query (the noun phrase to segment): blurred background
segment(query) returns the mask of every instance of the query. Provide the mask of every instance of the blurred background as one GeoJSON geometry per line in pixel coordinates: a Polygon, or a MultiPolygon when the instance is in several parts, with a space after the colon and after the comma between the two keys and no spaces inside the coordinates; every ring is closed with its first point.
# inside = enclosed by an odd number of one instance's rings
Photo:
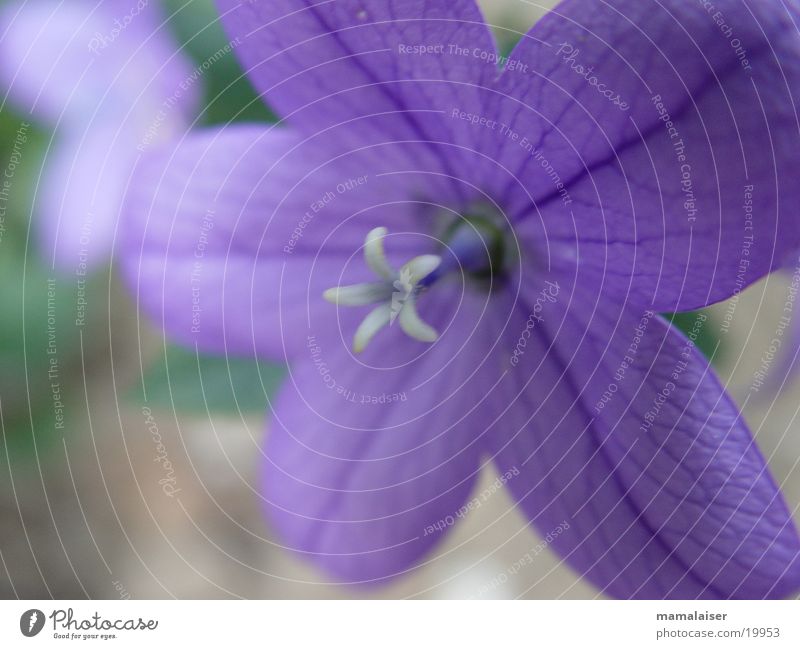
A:
{"type": "MultiPolygon", "coordinates": [[[[441,548],[421,567],[388,587],[366,591],[337,586],[283,549],[261,516],[256,485],[268,393],[281,381],[282,369],[239,359],[206,358],[170,345],[134,311],[110,258],[97,262],[85,273],[60,269],[38,235],[36,224],[51,161],[58,156],[79,157],[88,139],[70,137],[96,127],[91,119],[48,121],[30,113],[0,86],[0,308],[0,596],[7,598],[314,598],[373,597],[402,598],[594,598],[598,594],[547,551],[502,489],[458,523],[441,548]],[[535,559],[520,567],[527,554],[535,559]]],[[[792,277],[777,273],[725,304],[711,307],[701,343],[743,411],[792,509],[800,507],[800,383],[779,372],[757,392],[752,390],[753,375],[774,336],[792,277]]],[[[187,59],[197,101],[181,129],[238,121],[274,119],[242,75],[209,0],[163,0],[161,34],[175,42],[187,59]]],[[[484,0],[480,2],[505,53],[553,2],[484,0]]],[[[97,43],[117,38],[110,24],[97,43]]],[[[488,485],[497,477],[488,470],[481,479],[488,485]]],[[[46,0],[28,0],[22,4],[54,5],[46,0]]],[[[20,3],[1,2],[6,13],[20,3]]],[[[14,35],[0,32],[0,44],[14,35]]]]}

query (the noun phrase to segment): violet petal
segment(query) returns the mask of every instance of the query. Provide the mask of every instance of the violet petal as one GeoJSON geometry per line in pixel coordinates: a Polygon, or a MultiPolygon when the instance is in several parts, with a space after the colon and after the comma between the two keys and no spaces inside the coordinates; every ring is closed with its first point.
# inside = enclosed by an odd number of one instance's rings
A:
{"type": "MultiPolygon", "coordinates": [[[[369,158],[369,152],[336,159],[320,148],[320,143],[308,144],[295,130],[242,125],[192,133],[175,145],[156,150],[143,157],[132,180],[125,204],[124,228],[120,236],[123,270],[142,308],[176,340],[203,350],[286,360],[304,348],[307,328],[331,321],[331,305],[321,297],[326,288],[375,280],[359,254],[367,232],[380,225],[402,232],[415,225],[404,202],[417,180],[409,176],[382,176],[380,158],[369,158]]],[[[403,237],[391,237],[390,252],[398,266],[417,253],[417,248],[403,244],[403,237]]],[[[354,332],[362,316],[353,310],[341,311],[342,327],[354,332]]]]}
{"type": "MultiPolygon", "coordinates": [[[[180,91],[179,84],[191,75],[191,67],[179,52],[153,3],[148,3],[140,11],[140,0],[118,0],[100,3],[83,1],[30,0],[3,5],[0,18],[0,79],[14,105],[44,121],[54,123],[60,120],[91,120],[93,114],[107,106],[139,104],[151,106],[154,117],[162,102],[180,91]],[[120,29],[115,21],[124,21],[125,27],[120,29]]],[[[177,99],[179,105],[192,105],[198,97],[198,89],[187,86],[177,99]]]]}
{"type": "Polygon", "coordinates": [[[421,142],[413,158],[416,168],[428,168],[460,177],[468,154],[453,145],[470,145],[474,137],[474,126],[450,116],[452,109],[481,113],[483,88],[497,75],[494,40],[474,0],[406,0],[399,2],[345,0],[326,2],[279,0],[257,3],[242,3],[237,0],[218,0],[224,24],[250,80],[267,101],[286,121],[310,135],[330,129],[342,146],[350,148],[367,142],[412,141],[421,142]],[[488,60],[482,60],[472,52],[482,53],[488,60]]]}
{"type": "Polygon", "coordinates": [[[509,372],[508,399],[515,399],[498,424],[500,435],[490,436],[501,471],[517,467],[522,474],[507,484],[524,511],[544,536],[566,521],[570,529],[555,536],[551,545],[576,571],[608,595],[623,598],[758,598],[786,596],[800,587],[800,540],[788,509],[741,415],[700,353],[657,315],[615,308],[580,290],[568,296],[565,289],[556,303],[548,304],[543,323],[538,323],[518,367],[509,372]],[[581,308],[563,306],[577,299],[581,308]]]}
{"type": "Polygon", "coordinates": [[[797,12],[783,3],[745,3],[734,0],[714,2],[715,16],[699,2],[619,0],[601,3],[569,0],[544,17],[511,53],[511,59],[529,65],[529,71],[507,70],[497,83],[509,98],[495,103],[493,114],[527,142],[525,147],[485,132],[482,146],[515,175],[515,182],[507,182],[512,211],[538,221],[541,214],[554,255],[577,256],[596,272],[610,275],[609,289],[618,297],[666,311],[690,310],[724,299],[782,264],[800,242],[797,214],[800,186],[795,179],[800,163],[800,130],[797,117],[800,82],[800,44],[797,12]],[[562,193],[556,180],[567,185],[562,193]]]}
{"type": "Polygon", "coordinates": [[[338,579],[349,582],[372,583],[400,575],[410,569],[461,519],[459,512],[476,480],[485,443],[482,438],[490,423],[487,390],[495,380],[496,368],[487,354],[486,335],[494,318],[482,313],[485,306],[480,296],[450,294],[436,300],[426,295],[419,303],[424,317],[445,333],[434,344],[410,343],[397,325],[381,332],[381,343],[370,346],[356,359],[343,343],[319,330],[313,331],[304,355],[294,360],[282,392],[276,401],[266,443],[262,494],[268,515],[281,542],[338,579]],[[477,330],[465,338],[463,328],[447,326],[455,320],[477,330]]]}

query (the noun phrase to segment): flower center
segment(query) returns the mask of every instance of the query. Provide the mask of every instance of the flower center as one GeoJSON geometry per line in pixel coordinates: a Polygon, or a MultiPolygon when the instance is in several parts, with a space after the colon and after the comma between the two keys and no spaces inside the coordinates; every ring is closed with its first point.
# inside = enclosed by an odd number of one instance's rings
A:
{"type": "Polygon", "coordinates": [[[507,259],[506,230],[490,210],[482,210],[478,208],[466,213],[458,220],[448,225],[443,232],[442,239],[444,243],[442,251],[443,262],[434,272],[423,280],[423,285],[428,286],[446,275],[453,273],[464,273],[471,279],[489,289],[501,278],[507,259]]]}
{"type": "Polygon", "coordinates": [[[386,259],[383,242],[388,233],[385,227],[375,228],[367,234],[363,248],[366,263],[379,281],[331,288],[322,293],[325,299],[339,306],[361,306],[376,304],[360,324],[353,338],[353,351],[360,353],[379,331],[397,321],[404,332],[414,340],[431,343],[438,339],[439,333],[419,317],[416,304],[421,293],[438,281],[451,274],[465,273],[479,283],[493,287],[499,277],[506,262],[506,248],[504,231],[496,221],[482,212],[465,214],[457,221],[447,226],[443,233],[440,254],[425,254],[413,258],[396,271],[386,259]]]}
{"type": "Polygon", "coordinates": [[[434,342],[438,337],[438,333],[419,318],[416,308],[416,300],[421,287],[420,282],[437,268],[442,261],[439,255],[422,255],[414,258],[396,270],[388,263],[382,241],[388,233],[387,228],[379,227],[370,231],[365,239],[364,254],[367,265],[378,277],[380,281],[332,288],[325,291],[322,297],[338,306],[361,306],[371,304],[379,304],[364,319],[354,335],[353,348],[356,353],[362,352],[378,331],[398,320],[403,331],[412,338],[425,342],[434,342]]]}

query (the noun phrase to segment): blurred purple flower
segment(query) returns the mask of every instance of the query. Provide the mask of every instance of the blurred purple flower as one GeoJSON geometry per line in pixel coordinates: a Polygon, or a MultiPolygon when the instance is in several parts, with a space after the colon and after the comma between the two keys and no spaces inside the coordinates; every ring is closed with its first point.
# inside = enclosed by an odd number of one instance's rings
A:
{"type": "Polygon", "coordinates": [[[179,85],[191,74],[191,64],[179,51],[153,2],[138,0],[107,0],[100,2],[85,0],[28,0],[5,5],[0,12],[0,80],[11,103],[44,125],[57,129],[37,191],[38,229],[45,257],[63,270],[86,271],[108,260],[125,188],[138,155],[149,146],[186,127],[197,102],[197,87],[179,85]]]}
{"type": "Polygon", "coordinates": [[[290,376],[273,405],[261,490],[269,518],[285,544],[345,582],[381,582],[419,564],[469,500],[481,467],[492,460],[524,514],[571,567],[609,596],[655,598],[777,597],[800,588],[800,543],[792,518],[740,413],[694,344],[655,313],[695,309],[723,299],[774,269],[798,243],[800,138],[796,111],[800,81],[798,15],[780,3],[716,1],[726,29],[699,3],[670,0],[566,1],[531,29],[506,60],[496,54],[493,38],[472,0],[338,0],[327,2],[219,0],[222,17],[251,81],[286,121],[276,126],[239,126],[191,134],[172,150],[151,156],[139,166],[125,207],[125,272],[141,304],[172,337],[202,350],[289,360],[290,376]],[[744,276],[737,277],[746,235],[741,206],[745,191],[754,193],[759,210],[744,276]]]}

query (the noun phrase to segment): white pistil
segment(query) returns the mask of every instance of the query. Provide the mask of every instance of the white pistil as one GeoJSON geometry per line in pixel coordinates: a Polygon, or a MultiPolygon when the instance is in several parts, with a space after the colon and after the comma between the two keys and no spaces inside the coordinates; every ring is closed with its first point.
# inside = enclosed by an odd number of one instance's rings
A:
{"type": "Polygon", "coordinates": [[[434,271],[441,264],[441,257],[434,255],[421,255],[410,260],[398,271],[394,270],[386,258],[383,246],[383,239],[389,232],[381,226],[370,231],[365,239],[364,254],[367,265],[382,281],[337,287],[326,290],[323,295],[325,299],[339,306],[362,306],[370,304],[379,304],[364,319],[354,335],[353,348],[356,353],[360,353],[382,328],[393,323],[397,319],[402,330],[413,339],[430,343],[438,338],[437,331],[421,320],[416,309],[416,303],[420,282],[434,271]]]}

